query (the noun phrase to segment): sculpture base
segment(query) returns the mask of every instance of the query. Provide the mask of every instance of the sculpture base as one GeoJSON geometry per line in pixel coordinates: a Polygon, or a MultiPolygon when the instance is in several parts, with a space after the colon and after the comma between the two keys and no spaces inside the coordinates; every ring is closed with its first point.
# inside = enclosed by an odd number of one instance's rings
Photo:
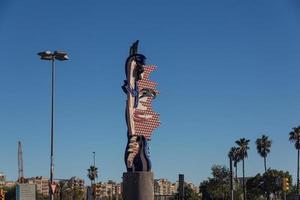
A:
{"type": "Polygon", "coordinates": [[[154,200],[154,184],[153,173],[151,172],[126,172],[124,173],[123,174],[123,188],[122,192],[123,200],[154,200]]]}

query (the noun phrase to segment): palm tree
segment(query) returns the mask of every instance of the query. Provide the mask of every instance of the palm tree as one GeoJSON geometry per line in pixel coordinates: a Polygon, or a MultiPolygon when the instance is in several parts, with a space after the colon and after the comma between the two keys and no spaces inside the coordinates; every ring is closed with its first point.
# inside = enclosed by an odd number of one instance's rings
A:
{"type": "Polygon", "coordinates": [[[237,183],[237,167],[238,161],[239,163],[241,159],[239,155],[238,148],[236,147],[232,147],[230,150],[229,155],[227,155],[232,157],[233,165],[235,168],[235,180],[237,183]]]}
{"type": "Polygon", "coordinates": [[[233,175],[232,164],[233,160],[235,163],[234,158],[236,157],[237,151],[236,152],[237,148],[235,147],[231,147],[231,148],[228,154],[229,159],[230,163],[230,186],[231,194],[231,198],[232,200],[234,195],[233,184],[233,175]]]}
{"type": "Polygon", "coordinates": [[[87,175],[88,177],[91,181],[91,186],[95,183],[95,179],[98,177],[98,173],[97,169],[98,171],[97,167],[96,167],[93,165],[92,164],[88,170],[88,175],[87,175]]]}
{"type": "Polygon", "coordinates": [[[243,138],[241,138],[238,140],[234,142],[239,146],[238,148],[238,152],[239,156],[242,161],[243,179],[242,183],[243,189],[243,200],[246,200],[246,196],[245,183],[245,176],[244,161],[246,157],[247,159],[248,153],[247,155],[247,150],[249,150],[248,143],[249,145],[250,140],[243,138]]]}
{"type": "Polygon", "coordinates": [[[300,142],[300,126],[293,128],[293,131],[289,133],[289,139],[290,141],[295,143],[295,147],[297,150],[297,192],[298,196],[300,196],[299,185],[299,158],[300,142]]]}
{"type": "Polygon", "coordinates": [[[268,139],[268,136],[264,135],[262,135],[262,137],[257,139],[256,142],[256,146],[258,154],[262,157],[263,157],[264,161],[264,166],[265,172],[267,171],[266,158],[268,153],[270,153],[270,149],[272,144],[272,141],[268,139]]]}

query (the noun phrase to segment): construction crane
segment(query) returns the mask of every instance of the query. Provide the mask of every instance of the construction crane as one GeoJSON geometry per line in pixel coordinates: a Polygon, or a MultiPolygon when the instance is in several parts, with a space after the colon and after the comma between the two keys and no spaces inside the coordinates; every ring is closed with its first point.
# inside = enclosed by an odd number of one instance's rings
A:
{"type": "Polygon", "coordinates": [[[23,170],[23,158],[22,145],[20,141],[18,143],[18,182],[20,183],[24,183],[25,181],[23,170]]]}

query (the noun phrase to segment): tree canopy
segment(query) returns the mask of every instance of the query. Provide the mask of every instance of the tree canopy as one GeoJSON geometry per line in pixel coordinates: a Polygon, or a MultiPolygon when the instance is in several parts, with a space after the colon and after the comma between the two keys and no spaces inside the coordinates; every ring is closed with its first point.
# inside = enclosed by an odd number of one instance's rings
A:
{"type": "Polygon", "coordinates": [[[212,178],[208,178],[208,180],[206,180],[200,183],[200,188],[199,186],[200,191],[202,194],[202,198],[206,200],[214,199],[217,200],[226,200],[230,198],[229,194],[230,190],[230,183],[229,185],[230,179],[230,172],[228,168],[224,166],[218,165],[213,165],[211,169],[212,178]]]}

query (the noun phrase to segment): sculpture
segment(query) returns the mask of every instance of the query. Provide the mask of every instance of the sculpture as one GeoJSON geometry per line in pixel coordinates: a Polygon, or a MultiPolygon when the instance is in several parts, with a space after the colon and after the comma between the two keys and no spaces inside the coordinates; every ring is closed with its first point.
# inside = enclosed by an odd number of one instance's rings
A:
{"type": "Polygon", "coordinates": [[[122,88],[127,95],[126,108],[126,121],[128,130],[127,133],[128,140],[125,152],[125,164],[128,172],[145,171],[151,171],[151,162],[149,158],[149,142],[151,139],[151,135],[154,129],[160,125],[159,119],[159,115],[152,110],[152,101],[157,96],[158,92],[156,89],[157,83],[149,80],[150,73],[156,69],[156,66],[150,65],[149,66],[145,65],[146,56],[137,53],[138,47],[138,40],[131,47],[129,56],[126,61],[125,66],[126,79],[122,88]]]}

